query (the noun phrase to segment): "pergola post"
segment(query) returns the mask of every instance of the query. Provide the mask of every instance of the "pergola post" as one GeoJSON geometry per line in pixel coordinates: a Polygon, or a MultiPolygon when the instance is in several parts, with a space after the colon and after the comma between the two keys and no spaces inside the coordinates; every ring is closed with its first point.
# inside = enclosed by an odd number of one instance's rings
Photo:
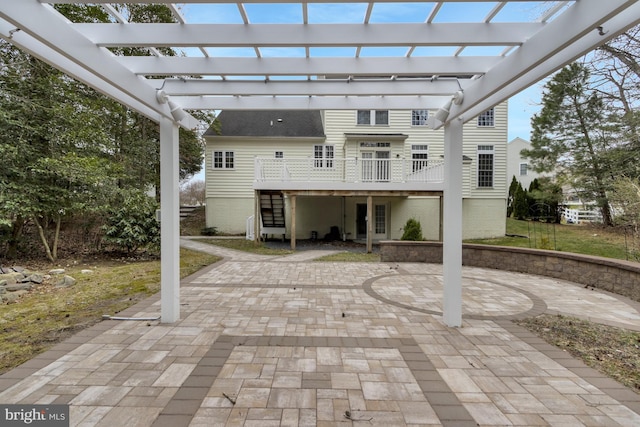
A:
{"type": "Polygon", "coordinates": [[[463,154],[463,122],[456,119],[444,126],[444,169],[445,175],[443,217],[443,318],[445,325],[452,327],[462,327],[462,192],[463,154]]]}
{"type": "Polygon", "coordinates": [[[160,183],[161,205],[161,323],[172,323],[178,321],[180,317],[180,281],[179,270],[180,261],[179,244],[179,153],[178,124],[168,119],[160,119],[160,183]]]}

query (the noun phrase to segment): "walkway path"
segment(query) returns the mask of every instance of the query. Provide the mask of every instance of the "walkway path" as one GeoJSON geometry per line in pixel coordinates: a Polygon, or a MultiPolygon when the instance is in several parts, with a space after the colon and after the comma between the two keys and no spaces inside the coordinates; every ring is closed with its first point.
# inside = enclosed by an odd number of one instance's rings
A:
{"type": "MultiPolygon", "coordinates": [[[[545,312],[560,312],[640,330],[639,303],[554,279],[476,268],[464,268],[464,326],[458,329],[446,328],[441,319],[442,274],[440,265],[312,262],[308,259],[325,253],[298,253],[285,257],[252,255],[185,240],[182,245],[224,256],[224,260],[183,281],[181,292],[182,320],[172,325],[134,321],[104,321],[0,378],[0,403],[71,403],[71,425],[186,426],[384,425],[389,426],[547,426],[640,426],[640,395],[603,376],[512,323],[510,319],[545,312]]],[[[130,308],[123,316],[146,317],[160,313],[158,295],[130,308]]]]}

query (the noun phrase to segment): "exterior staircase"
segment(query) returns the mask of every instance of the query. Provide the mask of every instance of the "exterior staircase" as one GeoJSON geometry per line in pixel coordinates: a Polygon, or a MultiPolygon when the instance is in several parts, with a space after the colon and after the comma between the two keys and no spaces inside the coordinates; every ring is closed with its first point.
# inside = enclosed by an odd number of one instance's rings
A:
{"type": "Polygon", "coordinates": [[[276,234],[281,234],[284,236],[286,228],[285,219],[285,210],[284,195],[279,191],[260,191],[260,209],[262,224],[261,235],[276,234]]]}

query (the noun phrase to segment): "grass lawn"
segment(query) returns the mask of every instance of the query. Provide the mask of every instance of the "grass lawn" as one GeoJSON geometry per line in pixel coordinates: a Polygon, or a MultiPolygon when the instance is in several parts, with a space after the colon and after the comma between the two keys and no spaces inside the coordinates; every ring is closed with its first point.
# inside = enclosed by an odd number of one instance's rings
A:
{"type": "MultiPolygon", "coordinates": [[[[39,286],[24,296],[15,304],[0,305],[0,374],[28,360],[71,335],[77,331],[101,321],[103,314],[113,315],[160,290],[160,261],[132,262],[96,261],[89,265],[80,265],[66,269],[67,274],[77,279],[77,284],[70,288],[58,289],[48,285],[39,286]],[[83,269],[90,269],[94,272],[90,274],[79,273],[83,269]]],[[[188,250],[181,249],[181,277],[185,277],[218,260],[218,257],[188,250]]]]}
{"type": "Polygon", "coordinates": [[[293,251],[285,249],[277,249],[268,247],[261,242],[256,244],[255,242],[241,238],[243,239],[223,239],[225,238],[207,239],[193,239],[199,242],[241,251],[263,255],[286,255],[294,253],[293,251]]]}
{"type": "Polygon", "coordinates": [[[323,262],[380,262],[380,256],[378,253],[346,252],[347,251],[334,254],[328,255],[315,259],[314,261],[323,262]]]}
{"type": "Polygon", "coordinates": [[[467,243],[478,243],[482,244],[544,249],[621,259],[635,260],[629,239],[626,244],[624,234],[609,230],[597,225],[577,225],[549,224],[530,221],[519,221],[508,217],[506,224],[507,236],[495,239],[468,240],[467,243]]]}
{"type": "Polygon", "coordinates": [[[527,319],[516,322],[543,338],[549,343],[567,351],[575,357],[582,359],[588,366],[598,370],[640,394],[640,333],[594,323],[570,317],[553,315],[542,315],[535,318],[527,319]]]}

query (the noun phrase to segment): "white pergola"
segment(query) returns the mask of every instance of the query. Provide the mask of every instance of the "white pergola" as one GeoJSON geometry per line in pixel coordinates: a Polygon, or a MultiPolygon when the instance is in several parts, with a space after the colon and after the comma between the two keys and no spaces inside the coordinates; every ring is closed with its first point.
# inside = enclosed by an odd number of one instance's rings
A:
{"type": "MultiPolygon", "coordinates": [[[[344,0],[323,1],[257,0],[238,2],[219,0],[191,0],[179,3],[188,6],[231,4],[238,15],[235,23],[188,23],[180,7],[168,0],[154,0],[169,5],[178,23],[166,24],[131,23],[106,0],[0,0],[0,36],[160,124],[161,146],[161,214],[162,234],[161,315],[163,323],[179,321],[179,265],[178,126],[193,129],[200,124],[184,110],[257,109],[440,109],[431,124],[433,128],[445,127],[444,250],[444,323],[455,328],[462,325],[462,163],[454,160],[462,158],[462,124],[524,89],[640,22],[640,3],[636,0],[585,0],[563,1],[516,0],[505,1],[449,0],[426,3],[413,0],[352,3],[344,0]],[[93,4],[102,6],[112,17],[112,23],[73,23],[55,11],[53,5],[61,3],[93,4]],[[447,12],[448,17],[465,3],[486,6],[486,14],[469,23],[440,18],[447,12]],[[251,12],[256,3],[298,11],[293,23],[288,13],[265,23],[265,17],[251,12]],[[376,13],[379,6],[412,7],[410,22],[393,21],[394,14],[376,13]],[[507,10],[525,5],[538,12],[535,19],[505,20],[507,10]],[[115,56],[110,47],[144,47],[150,56],[115,56]],[[182,50],[183,56],[163,57],[157,48],[168,47],[182,50]],[[360,7],[363,12],[356,23],[348,13],[360,7]],[[332,13],[315,15],[328,7],[332,13]]],[[[150,1],[130,0],[126,3],[146,3],[150,1]]]]}

